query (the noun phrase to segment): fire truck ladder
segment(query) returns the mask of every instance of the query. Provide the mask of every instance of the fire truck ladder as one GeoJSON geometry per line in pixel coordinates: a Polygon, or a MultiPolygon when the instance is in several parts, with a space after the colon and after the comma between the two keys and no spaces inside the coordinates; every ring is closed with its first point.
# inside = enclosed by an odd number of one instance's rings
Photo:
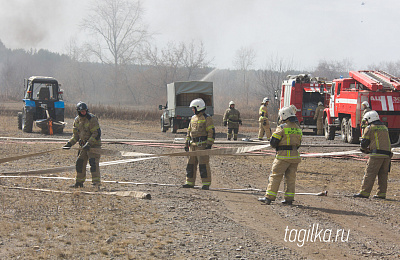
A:
{"type": "Polygon", "coordinates": [[[363,71],[359,73],[361,73],[367,76],[376,81],[383,86],[383,89],[387,91],[391,90],[396,91],[396,90],[400,90],[400,79],[388,73],[381,71],[363,71]]]}

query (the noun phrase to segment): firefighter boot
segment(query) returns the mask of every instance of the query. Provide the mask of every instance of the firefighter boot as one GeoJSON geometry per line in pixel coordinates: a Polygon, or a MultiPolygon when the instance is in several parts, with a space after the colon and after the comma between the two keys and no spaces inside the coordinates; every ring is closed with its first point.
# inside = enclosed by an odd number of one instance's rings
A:
{"type": "Polygon", "coordinates": [[[366,196],[360,193],[356,193],[358,194],[354,194],[353,197],[356,198],[367,198],[370,196],[366,196]]]}
{"type": "Polygon", "coordinates": [[[70,188],[81,188],[79,187],[83,188],[83,183],[81,182],[76,182],[75,184],[70,186],[70,188]]]}
{"type": "Polygon", "coordinates": [[[386,196],[380,195],[373,195],[373,198],[376,199],[386,199],[386,196]]]}
{"type": "Polygon", "coordinates": [[[265,197],[261,197],[257,199],[259,200],[258,201],[264,202],[266,205],[270,205],[272,201],[269,199],[265,197]]]}
{"type": "Polygon", "coordinates": [[[194,188],[194,186],[189,184],[186,184],[182,185],[182,188],[194,188]]]}
{"type": "Polygon", "coordinates": [[[284,200],[283,199],[282,204],[287,205],[292,205],[293,203],[293,201],[291,200],[284,200]]]}
{"type": "Polygon", "coordinates": [[[203,185],[202,188],[202,190],[209,190],[209,185],[203,185]]]}

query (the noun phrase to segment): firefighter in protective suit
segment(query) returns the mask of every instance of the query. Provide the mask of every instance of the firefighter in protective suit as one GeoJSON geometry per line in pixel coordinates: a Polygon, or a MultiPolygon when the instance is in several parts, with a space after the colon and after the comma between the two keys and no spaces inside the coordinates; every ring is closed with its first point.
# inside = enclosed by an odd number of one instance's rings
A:
{"type": "Polygon", "coordinates": [[[259,140],[263,140],[264,132],[268,140],[271,138],[271,131],[268,118],[268,112],[267,108],[269,100],[269,98],[267,97],[265,97],[262,102],[259,111],[259,131],[258,138],[259,140]]]}
{"type": "Polygon", "coordinates": [[[92,175],[92,185],[96,186],[100,186],[100,167],[99,169],[100,154],[93,153],[89,150],[92,148],[101,148],[101,131],[97,117],[89,112],[87,105],[83,102],[79,102],[76,107],[78,114],[74,121],[73,128],[73,137],[62,147],[65,149],[69,149],[78,142],[82,150],[80,150],[76,162],[76,183],[71,187],[75,188],[82,187],[86,179],[86,168],[87,162],[89,162],[91,175],[92,175]]]}
{"type": "Polygon", "coordinates": [[[229,109],[226,110],[223,117],[223,122],[224,126],[228,126],[227,139],[231,141],[232,135],[232,131],[233,133],[233,140],[237,140],[239,128],[239,125],[242,125],[242,121],[240,117],[240,113],[236,108],[235,110],[235,105],[234,101],[230,101],[229,104],[229,109]]]}
{"type": "MultiPolygon", "coordinates": [[[[192,100],[190,106],[194,113],[189,124],[187,134],[185,145],[185,151],[197,151],[211,149],[215,139],[215,130],[212,117],[206,114],[205,113],[206,106],[204,101],[200,98],[192,100]]],[[[183,186],[183,188],[193,188],[196,180],[197,164],[199,167],[200,174],[202,181],[202,190],[208,190],[211,183],[211,172],[209,162],[209,155],[204,156],[190,156],[187,163],[186,172],[186,182],[183,186]]]]}
{"type": "Polygon", "coordinates": [[[363,133],[368,124],[366,120],[364,118],[366,113],[373,110],[370,107],[368,102],[367,101],[363,101],[365,102],[362,102],[362,106],[364,110],[363,113],[362,117],[363,117],[362,121],[361,122],[362,133],[363,133]]]}
{"type": "Polygon", "coordinates": [[[315,111],[314,118],[312,119],[316,120],[317,131],[317,135],[323,135],[323,112],[325,108],[322,102],[318,102],[318,106],[315,111]]]}
{"type": "Polygon", "coordinates": [[[360,192],[353,195],[353,197],[368,198],[375,182],[376,176],[378,176],[378,187],[376,195],[373,196],[373,198],[385,199],[386,197],[388,174],[390,170],[390,164],[392,155],[391,146],[388,129],[380,120],[377,112],[372,110],[366,113],[364,117],[368,124],[364,131],[361,142],[361,152],[370,154],[366,167],[360,192]]]}
{"type": "Polygon", "coordinates": [[[297,123],[296,124],[297,119],[293,110],[289,107],[284,107],[279,111],[279,115],[283,123],[277,127],[276,131],[272,135],[270,146],[276,149],[276,157],[274,160],[265,197],[259,198],[259,201],[265,202],[268,205],[276,199],[279,187],[283,176],[285,177],[285,184],[286,184],[283,204],[292,205],[293,199],[294,201],[296,174],[298,165],[301,161],[300,154],[297,149],[301,146],[302,136],[302,132],[297,123]]]}

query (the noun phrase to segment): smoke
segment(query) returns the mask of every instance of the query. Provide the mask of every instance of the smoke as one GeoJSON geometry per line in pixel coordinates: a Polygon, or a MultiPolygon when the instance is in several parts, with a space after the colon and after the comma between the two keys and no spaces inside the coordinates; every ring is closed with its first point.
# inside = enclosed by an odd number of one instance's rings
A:
{"type": "Polygon", "coordinates": [[[11,1],[7,0],[0,0],[0,24],[2,24],[0,31],[0,39],[4,42],[7,47],[16,48],[24,48],[28,47],[35,48],[40,47],[40,44],[49,39],[58,26],[62,24],[62,8],[66,1],[60,0],[42,0],[38,1],[28,0],[15,0],[11,1]]]}

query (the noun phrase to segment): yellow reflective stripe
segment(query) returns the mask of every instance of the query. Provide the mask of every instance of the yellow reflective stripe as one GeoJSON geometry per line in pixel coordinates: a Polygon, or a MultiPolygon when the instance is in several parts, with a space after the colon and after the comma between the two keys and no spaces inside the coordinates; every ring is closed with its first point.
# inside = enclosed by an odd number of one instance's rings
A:
{"type": "Polygon", "coordinates": [[[100,181],[100,177],[97,177],[93,178],[92,176],[92,181],[96,181],[94,182],[99,181],[100,181]]]}
{"type": "Polygon", "coordinates": [[[378,134],[377,132],[374,132],[375,141],[376,143],[377,149],[380,149],[379,145],[379,141],[378,134]]]}
{"type": "Polygon", "coordinates": [[[211,125],[207,127],[206,130],[207,131],[215,127],[213,126],[215,125],[211,125]]]}
{"type": "Polygon", "coordinates": [[[281,156],[277,155],[276,158],[279,159],[299,159],[300,158],[299,154],[298,156],[281,156]]]}
{"type": "Polygon", "coordinates": [[[370,193],[364,191],[360,191],[360,194],[364,196],[370,196],[370,193]]]}
{"type": "Polygon", "coordinates": [[[87,178],[76,178],[76,182],[84,182],[86,179],[87,178]]]}
{"type": "Polygon", "coordinates": [[[189,136],[185,139],[188,141],[192,140],[191,139],[189,136]]]}
{"type": "Polygon", "coordinates": [[[295,193],[289,193],[285,192],[285,196],[290,197],[294,197],[295,195],[295,193]]]}
{"type": "Polygon", "coordinates": [[[211,182],[202,182],[202,185],[211,185],[211,182]]]}
{"type": "Polygon", "coordinates": [[[93,142],[96,142],[96,139],[94,137],[90,137],[88,140],[89,143],[91,139],[93,142]]]}
{"type": "Polygon", "coordinates": [[[199,120],[196,122],[201,123],[205,123],[207,121],[205,120],[199,120]]]}
{"type": "Polygon", "coordinates": [[[192,182],[186,181],[186,183],[184,184],[193,185],[195,184],[192,182]]]}
{"type": "Polygon", "coordinates": [[[275,133],[271,136],[279,140],[283,139],[282,138],[282,137],[275,133]]]}
{"type": "Polygon", "coordinates": [[[207,138],[208,141],[210,141],[214,142],[216,140],[212,138],[207,138]]]}
{"type": "Polygon", "coordinates": [[[268,190],[265,192],[269,195],[276,197],[277,195],[278,194],[272,191],[268,190]]]}
{"type": "Polygon", "coordinates": [[[92,132],[93,132],[100,128],[99,126],[96,126],[91,129],[89,130],[92,132]]]}
{"type": "Polygon", "coordinates": [[[88,128],[89,126],[89,122],[88,122],[84,124],[85,125],[83,126],[88,128]]]}

